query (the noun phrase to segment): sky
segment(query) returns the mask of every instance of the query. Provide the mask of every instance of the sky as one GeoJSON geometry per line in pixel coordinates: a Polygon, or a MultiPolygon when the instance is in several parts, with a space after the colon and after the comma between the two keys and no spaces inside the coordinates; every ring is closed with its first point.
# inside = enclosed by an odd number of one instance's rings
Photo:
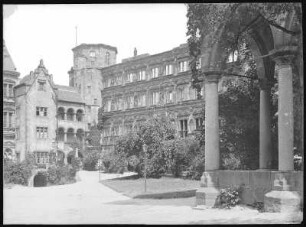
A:
{"type": "Polygon", "coordinates": [[[78,45],[82,43],[101,43],[117,47],[118,52],[117,57],[117,63],[120,63],[122,59],[132,57],[134,49],[136,46],[138,55],[146,53],[155,54],[169,50],[182,44],[187,42],[186,32],[187,30],[187,7],[183,4],[87,4],[71,5],[62,4],[58,5],[45,4],[41,5],[3,5],[3,37],[6,45],[21,78],[35,70],[39,64],[40,59],[43,59],[45,66],[50,74],[53,74],[53,79],[56,84],[69,85],[69,79],[68,72],[72,66],[73,62],[73,53],[71,49],[76,46],[76,40],[78,45]]]}

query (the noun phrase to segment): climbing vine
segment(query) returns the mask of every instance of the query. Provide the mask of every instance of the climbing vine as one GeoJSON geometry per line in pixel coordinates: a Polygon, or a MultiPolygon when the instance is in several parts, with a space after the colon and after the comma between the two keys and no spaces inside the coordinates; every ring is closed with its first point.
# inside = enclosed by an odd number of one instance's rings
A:
{"type": "MultiPolygon", "coordinates": [[[[244,45],[244,50],[248,50],[247,43],[247,35],[252,24],[261,16],[268,24],[277,28],[288,34],[296,36],[301,35],[302,12],[300,3],[209,3],[205,4],[201,3],[196,4],[188,4],[187,9],[188,7],[187,15],[188,19],[187,26],[188,31],[187,32],[190,56],[192,57],[190,64],[192,75],[192,86],[200,92],[199,76],[202,72],[198,67],[199,58],[201,55],[201,49],[204,43],[206,48],[211,48],[217,41],[227,54],[240,49],[244,45]],[[288,30],[283,25],[283,17],[294,11],[296,16],[294,30],[288,30]],[[246,19],[251,18],[251,20],[246,19]]],[[[244,51],[238,51],[239,62],[240,67],[246,67],[246,64],[249,65],[246,72],[246,76],[254,76],[256,73],[255,61],[244,51]]]]}

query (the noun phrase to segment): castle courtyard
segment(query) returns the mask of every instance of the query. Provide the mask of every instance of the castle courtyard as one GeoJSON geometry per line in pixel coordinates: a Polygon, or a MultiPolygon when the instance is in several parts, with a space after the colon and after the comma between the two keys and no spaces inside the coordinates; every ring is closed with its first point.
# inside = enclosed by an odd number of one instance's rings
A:
{"type": "MultiPolygon", "coordinates": [[[[234,224],[247,223],[262,224],[267,223],[271,224],[298,223],[302,222],[302,212],[292,214],[276,213],[260,213],[256,210],[244,207],[236,207],[230,210],[208,209],[201,208],[195,209],[191,206],[183,205],[178,206],[163,204],[161,205],[152,200],[143,200],[147,202],[137,203],[132,199],[114,191],[107,187],[99,183],[99,176],[98,172],[80,171],[78,174],[79,181],[75,184],[46,187],[33,187],[15,186],[9,189],[4,189],[4,216],[3,223],[6,224],[234,224]]],[[[100,179],[107,179],[118,176],[117,174],[101,174],[100,179]]]]}

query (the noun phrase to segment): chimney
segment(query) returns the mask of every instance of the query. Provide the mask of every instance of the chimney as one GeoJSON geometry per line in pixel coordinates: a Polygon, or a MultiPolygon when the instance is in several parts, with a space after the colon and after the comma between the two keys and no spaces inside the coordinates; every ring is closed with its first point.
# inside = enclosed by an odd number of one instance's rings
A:
{"type": "Polygon", "coordinates": [[[134,57],[138,56],[137,55],[137,50],[135,46],[134,51],[134,57]]]}

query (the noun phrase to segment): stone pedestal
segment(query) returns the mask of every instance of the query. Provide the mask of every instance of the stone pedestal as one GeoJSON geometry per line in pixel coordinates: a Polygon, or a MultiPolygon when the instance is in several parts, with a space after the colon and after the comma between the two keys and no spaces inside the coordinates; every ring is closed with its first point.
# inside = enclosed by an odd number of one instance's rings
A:
{"type": "Polygon", "coordinates": [[[204,205],[208,207],[212,207],[216,205],[218,194],[219,196],[218,183],[218,172],[216,171],[211,171],[207,172],[204,172],[201,178],[200,187],[196,192],[196,206],[200,205],[204,205]]]}
{"type": "Polygon", "coordinates": [[[292,191],[292,188],[290,184],[288,184],[288,181],[283,174],[277,174],[273,183],[273,190],[265,194],[264,199],[264,206],[265,212],[280,212],[287,213],[296,212],[300,210],[301,201],[301,197],[297,191],[292,191]]]}

